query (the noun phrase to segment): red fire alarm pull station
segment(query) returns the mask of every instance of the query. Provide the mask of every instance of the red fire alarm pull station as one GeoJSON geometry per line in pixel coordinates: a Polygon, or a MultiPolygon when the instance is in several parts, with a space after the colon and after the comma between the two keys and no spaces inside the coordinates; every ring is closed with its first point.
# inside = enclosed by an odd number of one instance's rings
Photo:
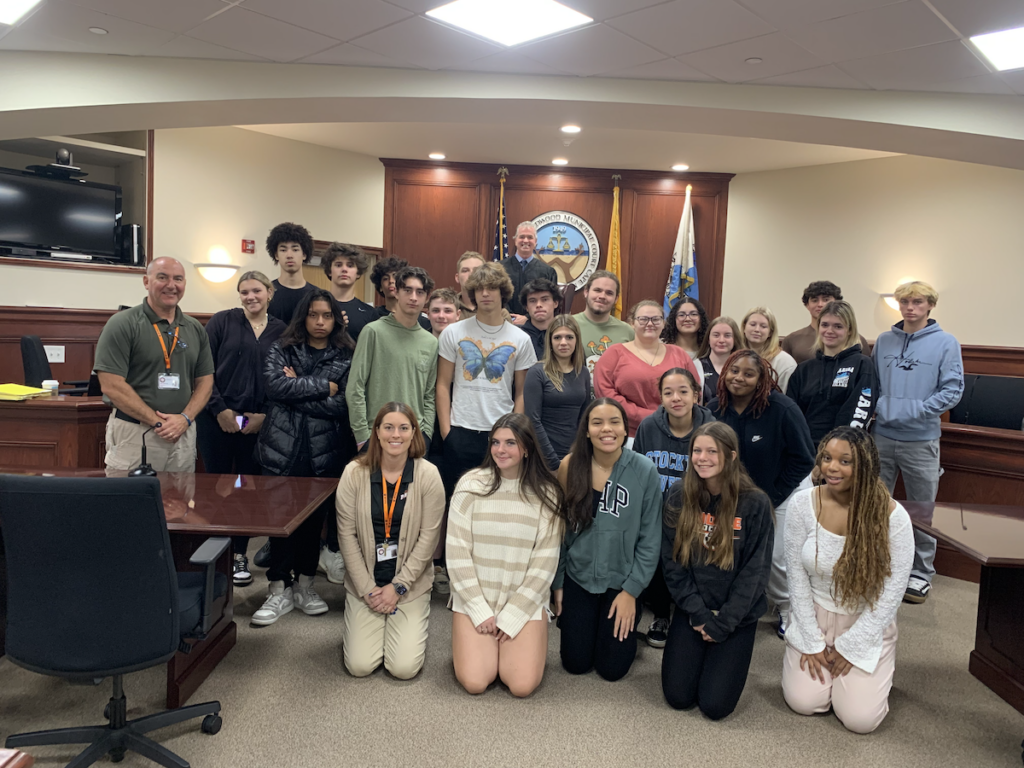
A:
{"type": "Polygon", "coordinates": [[[243,239],[242,242],[242,252],[246,254],[255,254],[255,241],[243,239]]]}

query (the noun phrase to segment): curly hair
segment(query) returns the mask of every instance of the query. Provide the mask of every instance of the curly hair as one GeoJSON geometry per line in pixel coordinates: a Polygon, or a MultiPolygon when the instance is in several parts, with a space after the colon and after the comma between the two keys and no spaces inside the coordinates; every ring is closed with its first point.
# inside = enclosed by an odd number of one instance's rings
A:
{"type": "Polygon", "coordinates": [[[287,221],[272,228],[266,240],[265,246],[268,253],[274,263],[278,263],[277,251],[280,244],[293,242],[299,245],[303,253],[303,263],[308,262],[312,256],[314,248],[313,239],[309,232],[305,227],[287,221]]]}
{"type": "Polygon", "coordinates": [[[389,274],[396,273],[408,265],[407,261],[394,255],[392,255],[376,262],[370,274],[370,279],[379,295],[385,296],[381,286],[383,278],[389,274]]]}
{"type": "Polygon", "coordinates": [[[513,297],[514,286],[504,267],[494,261],[486,263],[471,273],[463,287],[473,303],[477,304],[475,291],[480,288],[486,288],[500,291],[503,309],[513,297]]]}
{"type": "Polygon", "coordinates": [[[681,307],[686,304],[692,304],[698,311],[700,318],[700,323],[696,334],[697,348],[701,349],[710,327],[708,315],[702,304],[696,299],[688,297],[682,297],[670,310],[660,339],[667,344],[676,344],[678,336],[677,319],[681,307]]]}
{"type": "MultiPolygon", "coordinates": [[[[862,429],[844,425],[830,431],[819,445],[815,465],[820,469],[830,441],[837,440],[848,442],[852,455],[852,490],[847,517],[847,532],[843,551],[833,569],[832,588],[833,597],[839,604],[856,611],[863,601],[872,609],[883,591],[885,579],[891,575],[891,555],[889,541],[890,494],[880,478],[880,462],[877,448],[870,434],[862,429]]],[[[817,564],[817,538],[815,539],[815,560],[817,564]]]]}
{"type": "Polygon", "coordinates": [[[425,292],[429,295],[434,288],[435,283],[426,270],[420,267],[410,266],[405,266],[395,274],[395,283],[398,290],[402,289],[406,280],[412,278],[419,279],[425,292]]]}
{"type": "Polygon", "coordinates": [[[759,371],[758,381],[749,406],[752,415],[756,418],[760,416],[768,406],[770,393],[774,390],[782,392],[777,383],[777,376],[769,362],[755,351],[747,349],[741,349],[732,353],[723,366],[716,393],[720,409],[728,408],[730,395],[726,383],[726,374],[741,358],[748,358],[759,371]]]}
{"type": "Polygon", "coordinates": [[[802,303],[806,306],[811,299],[822,296],[826,296],[838,301],[843,299],[841,289],[835,284],[829,281],[816,281],[809,284],[802,294],[802,303]]]}
{"type": "Polygon", "coordinates": [[[330,279],[333,265],[336,260],[343,258],[351,260],[355,264],[357,271],[357,277],[364,274],[369,265],[369,259],[366,253],[356,246],[337,242],[332,242],[321,259],[321,265],[326,276],[330,279]]]}

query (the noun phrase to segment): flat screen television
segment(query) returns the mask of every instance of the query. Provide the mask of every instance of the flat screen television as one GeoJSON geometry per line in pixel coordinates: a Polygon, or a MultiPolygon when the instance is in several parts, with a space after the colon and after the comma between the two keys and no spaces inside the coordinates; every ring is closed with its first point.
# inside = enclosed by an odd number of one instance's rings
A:
{"type": "Polygon", "coordinates": [[[93,257],[92,261],[122,262],[121,243],[122,196],[120,187],[82,180],[63,180],[12,169],[0,168],[0,250],[9,255],[48,258],[79,255],[93,257]]]}

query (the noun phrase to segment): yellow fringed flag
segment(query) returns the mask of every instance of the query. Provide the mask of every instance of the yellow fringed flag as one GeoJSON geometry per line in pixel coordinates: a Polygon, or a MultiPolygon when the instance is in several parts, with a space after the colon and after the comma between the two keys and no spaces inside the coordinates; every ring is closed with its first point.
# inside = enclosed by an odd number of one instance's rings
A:
{"type": "MultiPolygon", "coordinates": [[[[613,194],[613,207],[611,216],[610,231],[608,245],[608,255],[606,263],[606,269],[611,272],[622,282],[621,246],[619,201],[620,193],[618,182],[620,176],[617,174],[612,177],[615,183],[613,194]]],[[[613,311],[615,317],[621,319],[622,311],[622,290],[620,289],[613,311]]]]}

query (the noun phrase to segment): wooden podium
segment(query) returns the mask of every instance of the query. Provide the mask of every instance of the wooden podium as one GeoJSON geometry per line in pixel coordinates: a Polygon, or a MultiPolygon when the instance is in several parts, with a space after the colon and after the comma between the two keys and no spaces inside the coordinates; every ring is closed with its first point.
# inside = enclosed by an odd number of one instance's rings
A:
{"type": "Polygon", "coordinates": [[[0,401],[0,466],[13,467],[61,468],[103,468],[105,453],[105,428],[111,409],[100,397],[76,397],[59,395],[39,397],[24,401],[0,401]]]}

